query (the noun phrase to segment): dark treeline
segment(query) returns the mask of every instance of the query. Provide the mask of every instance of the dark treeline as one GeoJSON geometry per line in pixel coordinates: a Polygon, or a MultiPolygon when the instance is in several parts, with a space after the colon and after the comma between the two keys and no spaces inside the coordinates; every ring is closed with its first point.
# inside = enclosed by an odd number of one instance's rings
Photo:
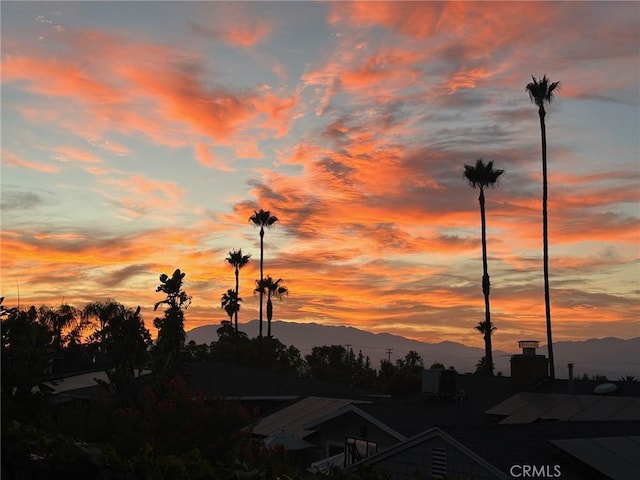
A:
{"type": "MultiPolygon", "coordinates": [[[[99,478],[104,479],[155,478],[257,478],[316,478],[310,474],[303,473],[278,450],[267,449],[243,429],[259,422],[259,412],[247,410],[240,402],[206,397],[189,385],[189,366],[199,362],[219,361],[230,362],[322,381],[335,382],[369,391],[406,395],[418,394],[423,363],[418,352],[411,352],[394,364],[383,361],[376,370],[371,366],[369,358],[341,345],[318,346],[305,356],[293,345],[287,346],[271,335],[252,338],[234,326],[235,310],[218,327],[218,340],[206,346],[186,341],[184,326],[185,313],[192,299],[183,288],[185,273],[177,268],[172,275],[161,274],[156,291],[162,298],[153,306],[158,315],[152,320],[159,333],[154,343],[138,307],[132,308],[113,300],[91,302],[80,309],[67,304],[56,306],[6,307],[0,298],[0,315],[2,322],[2,478],[99,478]],[[85,400],[52,394],[51,382],[63,385],[64,378],[80,373],[105,371],[108,381],[94,380],[104,388],[105,398],[85,400]]],[[[371,471],[348,473],[337,471],[329,478],[379,478],[371,471]]]]}

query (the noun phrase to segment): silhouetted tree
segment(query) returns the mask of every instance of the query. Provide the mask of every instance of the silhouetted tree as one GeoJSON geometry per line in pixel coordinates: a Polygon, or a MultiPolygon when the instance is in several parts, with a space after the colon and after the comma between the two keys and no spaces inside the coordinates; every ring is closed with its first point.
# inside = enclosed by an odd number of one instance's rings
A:
{"type": "MultiPolygon", "coordinates": [[[[270,212],[261,209],[258,211],[254,211],[254,214],[248,219],[255,226],[260,228],[259,235],[260,233],[260,281],[264,280],[263,271],[263,258],[264,260],[263,249],[264,229],[269,228],[278,221],[277,217],[271,215],[270,212]]],[[[262,338],[263,334],[263,293],[261,290],[259,297],[259,338],[262,338]]]]}
{"type": "MultiPolygon", "coordinates": [[[[239,273],[242,268],[249,262],[251,255],[243,255],[241,249],[237,250],[234,250],[229,253],[225,260],[235,269],[235,293],[237,298],[239,298],[239,273]]],[[[235,327],[236,335],[238,332],[238,319],[239,307],[235,314],[235,327]]]]}
{"type": "Polygon", "coordinates": [[[268,324],[267,331],[267,336],[271,338],[271,324],[273,316],[273,312],[272,297],[274,296],[280,299],[284,296],[288,294],[288,289],[281,283],[283,279],[273,280],[269,275],[268,277],[256,281],[256,292],[260,292],[261,295],[266,294],[267,296],[267,320],[268,324]]]}
{"type": "Polygon", "coordinates": [[[411,350],[405,355],[404,364],[407,368],[414,369],[423,369],[423,359],[418,352],[414,350],[411,350]]]}
{"type": "Polygon", "coordinates": [[[2,357],[1,379],[3,402],[7,398],[15,397],[21,399],[29,397],[34,386],[42,383],[48,375],[53,358],[53,352],[52,345],[54,336],[53,332],[45,322],[40,318],[38,309],[33,305],[26,311],[16,307],[7,309],[0,304],[0,316],[2,321],[1,336],[2,357]]]}
{"type": "MultiPolygon", "coordinates": [[[[488,271],[487,252],[486,229],[485,200],[484,189],[488,187],[492,187],[496,185],[500,176],[505,172],[500,169],[493,169],[493,160],[485,164],[482,159],[478,159],[475,165],[464,165],[464,176],[475,190],[477,186],[480,192],[478,200],[480,205],[481,221],[482,253],[483,268],[482,287],[485,305],[485,322],[489,327],[489,331],[491,326],[490,305],[489,297],[490,293],[490,281],[488,271]]],[[[485,356],[490,360],[486,366],[493,366],[492,353],[491,335],[484,335],[485,349],[485,356]]],[[[489,375],[493,375],[492,369],[485,372],[489,375]]]]}
{"type": "Polygon", "coordinates": [[[532,102],[538,106],[538,110],[541,134],[543,186],[542,205],[543,227],[543,263],[545,307],[548,351],[549,371],[551,379],[555,378],[555,374],[553,350],[551,320],[549,282],[548,253],[548,243],[547,198],[548,194],[547,181],[547,149],[545,120],[546,112],[544,106],[545,103],[551,103],[554,97],[554,92],[559,86],[561,82],[550,82],[545,74],[540,80],[532,76],[533,81],[527,84],[526,89],[532,102]]]}
{"type": "Polygon", "coordinates": [[[113,312],[106,323],[101,333],[102,345],[104,350],[106,373],[110,383],[101,383],[108,391],[114,395],[120,405],[129,405],[134,404],[138,396],[135,380],[137,369],[140,374],[145,363],[148,359],[148,349],[152,343],[151,336],[140,315],[140,307],[134,310],[116,302],[111,301],[101,305],[104,309],[113,312]]]}
{"type": "Polygon", "coordinates": [[[97,301],[88,303],[82,311],[82,319],[94,327],[94,331],[89,337],[89,341],[97,345],[100,366],[105,361],[106,355],[106,337],[108,330],[108,325],[119,320],[116,319],[123,315],[124,306],[115,300],[109,299],[103,302],[97,301]]]}
{"type": "MultiPolygon", "coordinates": [[[[238,296],[237,292],[231,289],[228,289],[227,292],[222,295],[221,300],[221,308],[225,310],[230,319],[231,326],[233,321],[234,316],[239,312],[243,299],[238,296]]],[[[237,323],[235,331],[237,335],[237,323]]]]}
{"type": "MultiPolygon", "coordinates": [[[[225,310],[230,319],[229,324],[234,333],[228,338],[235,338],[236,352],[237,359],[239,359],[240,353],[239,340],[240,342],[237,320],[238,313],[241,306],[242,298],[238,297],[237,292],[231,289],[221,296],[221,308],[225,310]],[[234,315],[236,319],[235,329],[233,329],[232,324],[234,315]]],[[[224,340],[220,335],[220,329],[217,330],[220,337],[220,341],[224,340]]],[[[223,326],[221,328],[225,327],[225,322],[222,322],[223,326]]],[[[225,342],[228,335],[225,335],[225,342]]]]}
{"type": "Polygon", "coordinates": [[[487,370],[491,369],[492,372],[494,368],[494,365],[487,366],[487,360],[485,356],[483,356],[475,365],[476,369],[474,373],[477,374],[482,374],[482,375],[486,374],[487,370]]]}
{"type": "Polygon", "coordinates": [[[53,308],[46,306],[40,307],[39,314],[41,321],[47,325],[51,329],[53,336],[53,347],[56,353],[60,354],[67,340],[63,335],[63,331],[72,329],[78,325],[81,317],[80,311],[74,307],[63,302],[60,306],[53,308]]]}
{"type": "Polygon", "coordinates": [[[340,383],[346,383],[350,373],[349,356],[347,351],[343,345],[334,345],[328,346],[324,345],[313,347],[311,353],[305,356],[310,376],[315,379],[335,382],[340,383]]]}
{"type": "Polygon", "coordinates": [[[164,292],[167,298],[154,304],[154,312],[163,304],[167,305],[163,318],[154,318],[154,326],[159,330],[156,344],[156,371],[165,376],[174,376],[180,369],[180,352],[185,343],[184,318],[184,310],[188,308],[191,298],[182,288],[183,280],[186,275],[177,268],[170,278],[164,273],[159,276],[161,284],[157,287],[156,292],[164,292]]]}
{"type": "Polygon", "coordinates": [[[231,343],[236,336],[235,330],[231,321],[223,320],[220,325],[220,326],[216,331],[218,336],[218,340],[217,344],[218,346],[222,344],[231,343]]]}

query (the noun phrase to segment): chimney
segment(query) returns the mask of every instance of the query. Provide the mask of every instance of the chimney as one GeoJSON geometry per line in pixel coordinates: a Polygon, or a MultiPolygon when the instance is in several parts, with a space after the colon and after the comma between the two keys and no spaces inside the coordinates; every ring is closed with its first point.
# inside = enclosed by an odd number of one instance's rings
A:
{"type": "Polygon", "coordinates": [[[522,349],[522,354],[511,356],[511,381],[514,385],[524,387],[533,385],[547,378],[548,378],[548,362],[545,356],[536,354],[536,350],[539,346],[539,342],[535,340],[520,340],[517,345],[522,349]]]}
{"type": "Polygon", "coordinates": [[[539,346],[539,341],[531,340],[522,340],[518,342],[519,347],[522,349],[522,355],[535,355],[536,350],[539,346]]]}

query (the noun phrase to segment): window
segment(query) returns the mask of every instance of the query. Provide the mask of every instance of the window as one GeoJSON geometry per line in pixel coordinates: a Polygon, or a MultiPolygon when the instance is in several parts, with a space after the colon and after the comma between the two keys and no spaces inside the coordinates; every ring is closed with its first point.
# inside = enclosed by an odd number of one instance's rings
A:
{"type": "Polygon", "coordinates": [[[352,437],[346,437],[345,442],[345,466],[350,465],[362,459],[377,453],[377,443],[374,442],[352,437]]]}
{"type": "Polygon", "coordinates": [[[431,468],[432,478],[437,479],[443,479],[447,472],[447,452],[445,449],[437,448],[432,448],[431,453],[431,468]]]}

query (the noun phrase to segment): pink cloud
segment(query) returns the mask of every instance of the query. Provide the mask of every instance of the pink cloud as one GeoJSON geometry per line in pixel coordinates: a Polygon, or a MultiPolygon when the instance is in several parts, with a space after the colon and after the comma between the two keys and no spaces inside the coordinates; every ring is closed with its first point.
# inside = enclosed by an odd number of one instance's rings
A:
{"type": "Polygon", "coordinates": [[[226,164],[220,159],[213,155],[208,147],[205,143],[200,142],[195,145],[195,157],[198,162],[203,166],[229,172],[235,170],[226,164]]]}
{"type": "Polygon", "coordinates": [[[22,158],[13,152],[2,149],[2,161],[3,165],[17,168],[21,168],[48,173],[54,173],[59,171],[58,166],[37,162],[29,161],[22,158]]]}
{"type": "Polygon", "coordinates": [[[76,162],[94,164],[102,163],[101,159],[92,153],[81,148],[70,146],[61,146],[56,148],[55,149],[54,158],[62,162],[76,162]]]}

